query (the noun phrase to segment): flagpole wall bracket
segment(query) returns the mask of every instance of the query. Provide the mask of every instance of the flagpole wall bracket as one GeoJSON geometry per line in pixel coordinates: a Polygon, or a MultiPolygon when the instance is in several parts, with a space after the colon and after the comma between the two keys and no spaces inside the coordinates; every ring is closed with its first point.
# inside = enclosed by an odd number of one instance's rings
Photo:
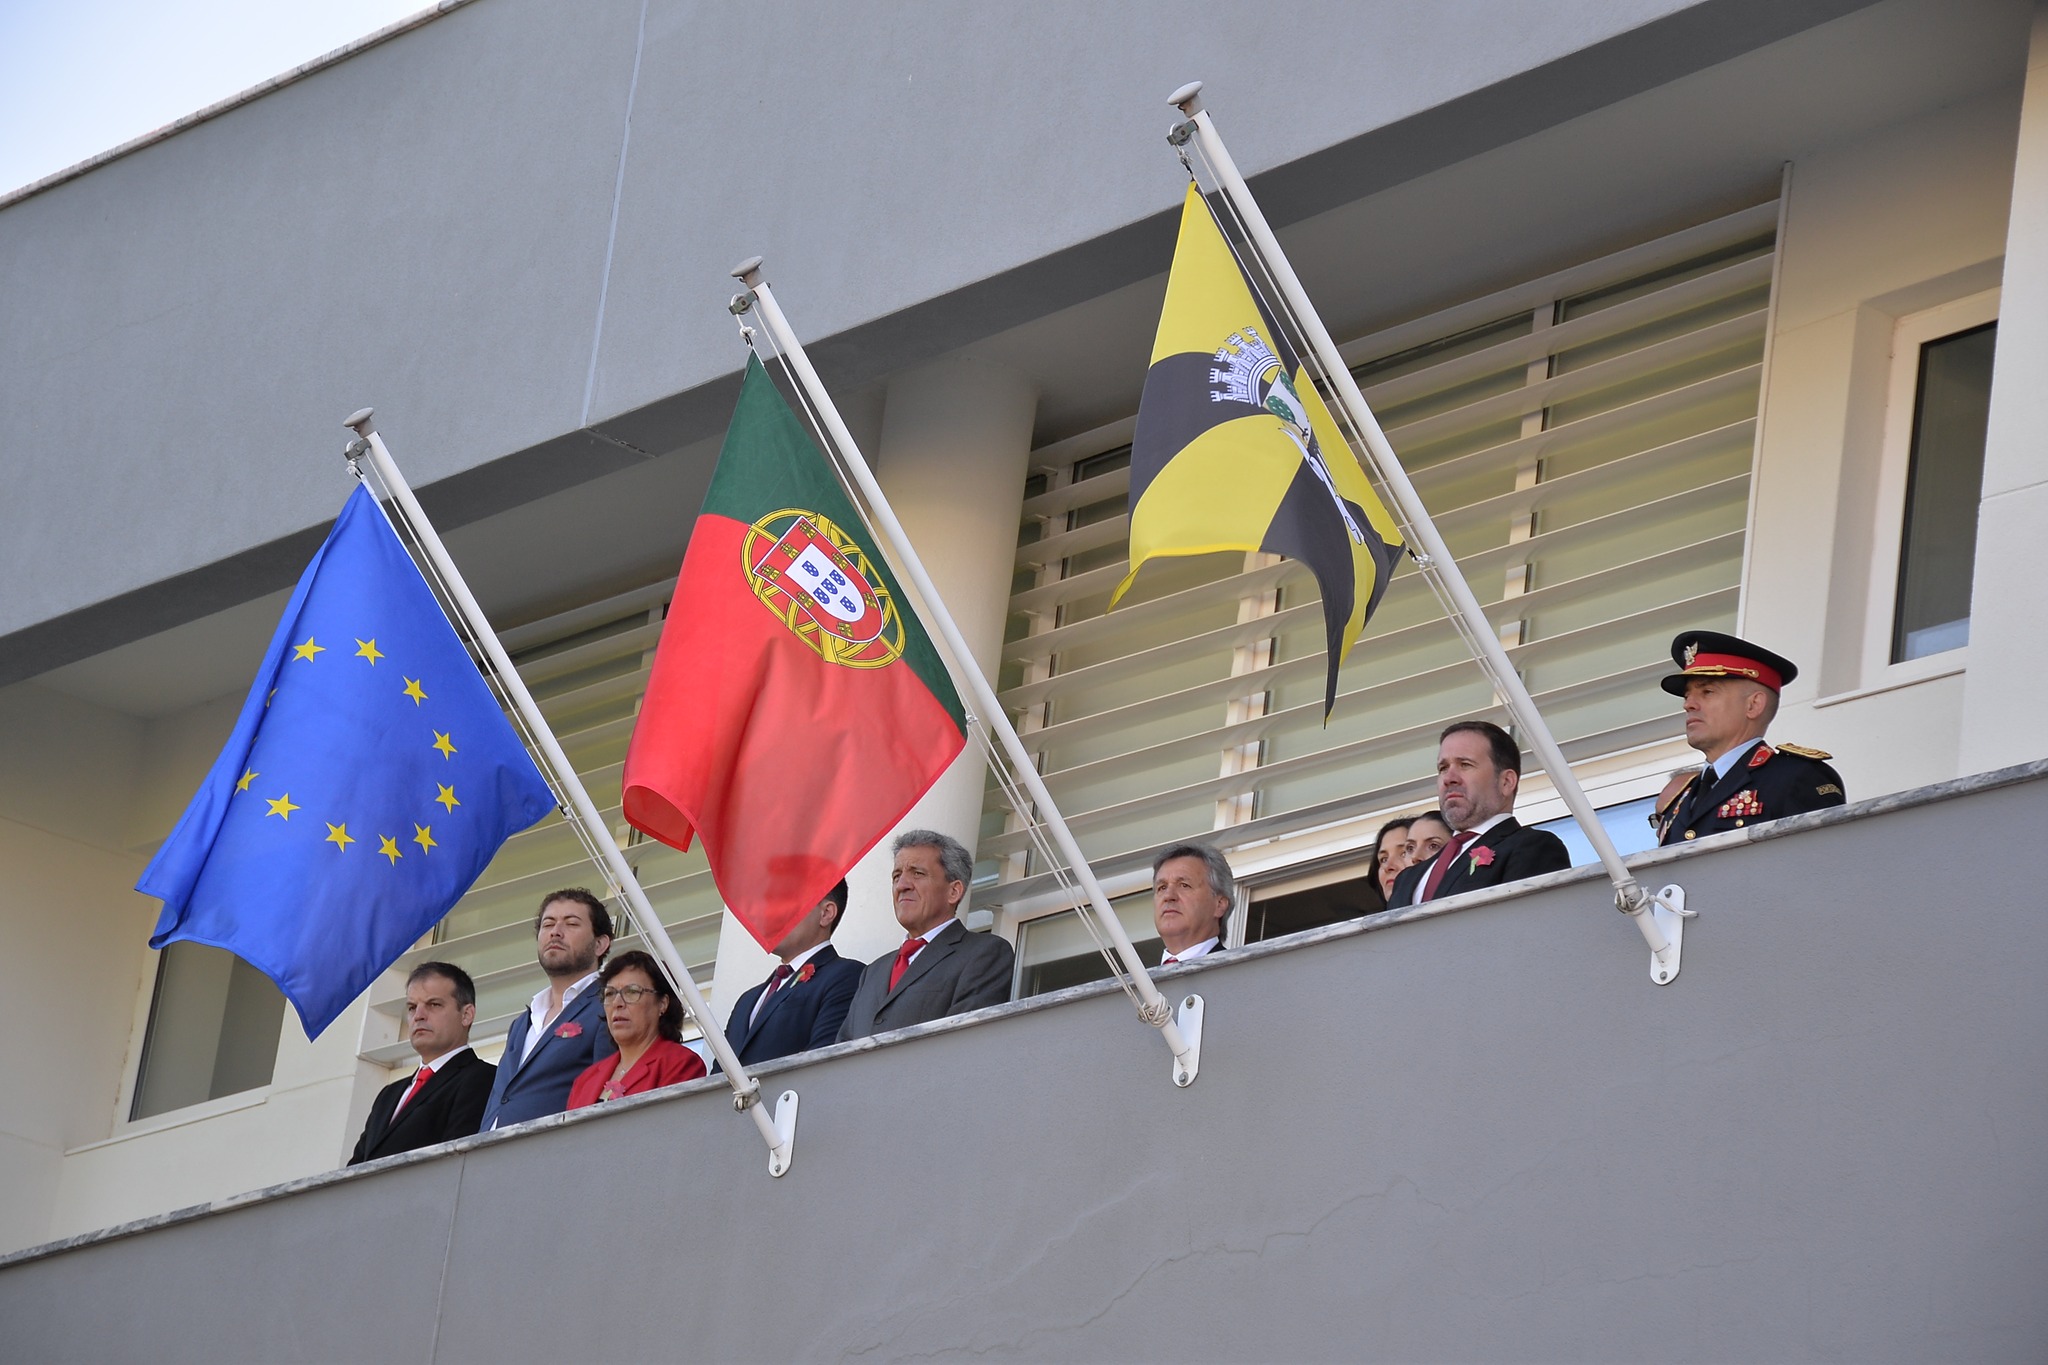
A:
{"type": "Polygon", "coordinates": [[[1685,921],[1696,916],[1698,912],[1686,909],[1684,888],[1672,883],[1648,898],[1648,903],[1643,912],[1649,914],[1668,947],[1665,961],[1659,961],[1653,952],[1650,977],[1656,985],[1667,985],[1676,979],[1681,967],[1682,940],[1685,921]]]}
{"type": "Polygon", "coordinates": [[[769,1153],[769,1172],[772,1177],[779,1177],[787,1173],[791,1164],[798,1109],[798,1094],[793,1090],[785,1090],[779,1097],[773,1113],[773,1124],[777,1142],[769,1153]]]}
{"type": "Polygon", "coordinates": [[[1185,1088],[1193,1084],[1199,1072],[1204,1008],[1203,998],[1196,994],[1189,994],[1180,1001],[1176,1010],[1176,1022],[1188,1049],[1184,1057],[1175,1057],[1173,1067],[1173,1079],[1176,1086],[1185,1088]]]}

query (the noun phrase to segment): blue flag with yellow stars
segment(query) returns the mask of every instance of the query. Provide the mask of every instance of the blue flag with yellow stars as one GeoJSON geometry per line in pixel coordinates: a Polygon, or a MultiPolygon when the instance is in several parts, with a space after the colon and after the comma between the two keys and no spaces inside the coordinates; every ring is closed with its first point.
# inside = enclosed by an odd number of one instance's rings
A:
{"type": "Polygon", "coordinates": [[[297,1010],[308,1036],[316,1036],[465,894],[506,838],[540,820],[556,803],[414,563],[366,489],[357,488],[296,586],[225,748],[136,888],[164,902],[151,947],[188,940],[229,950],[270,977],[297,1010]]]}

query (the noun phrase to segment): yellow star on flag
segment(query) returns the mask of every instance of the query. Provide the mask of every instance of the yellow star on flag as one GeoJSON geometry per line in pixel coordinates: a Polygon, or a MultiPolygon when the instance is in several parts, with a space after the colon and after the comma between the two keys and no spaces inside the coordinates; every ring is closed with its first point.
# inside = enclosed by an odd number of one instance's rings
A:
{"type": "Polygon", "coordinates": [[[457,751],[448,734],[435,731],[435,740],[432,747],[443,752],[445,758],[452,758],[453,754],[457,751]]]}
{"type": "Polygon", "coordinates": [[[402,856],[394,838],[389,836],[379,836],[380,844],[379,853],[388,857],[393,866],[402,856]]]}
{"type": "Polygon", "coordinates": [[[384,655],[377,649],[375,639],[366,640],[357,639],[358,648],[355,655],[367,659],[373,667],[376,661],[384,655]]]}
{"type": "Polygon", "coordinates": [[[430,827],[415,824],[416,833],[412,840],[421,847],[423,854],[438,845],[432,837],[430,827]]]}
{"type": "Polygon", "coordinates": [[[261,774],[253,770],[245,770],[245,774],[236,782],[236,791],[249,791],[252,780],[261,774]]]}
{"type": "Polygon", "coordinates": [[[420,682],[416,679],[407,678],[403,693],[415,701],[416,707],[428,697],[421,688],[420,682]]]}
{"type": "Polygon", "coordinates": [[[339,851],[345,851],[347,846],[356,841],[353,837],[347,834],[345,823],[341,825],[328,824],[329,833],[324,841],[334,843],[339,851]]]}
{"type": "Polygon", "coordinates": [[[443,805],[450,813],[460,802],[454,795],[452,786],[444,786],[437,783],[439,794],[434,800],[443,805]]]}
{"type": "Polygon", "coordinates": [[[318,646],[315,642],[314,637],[310,636],[307,641],[293,647],[295,657],[311,661],[318,652],[325,652],[325,647],[318,646]]]}
{"type": "Polygon", "coordinates": [[[265,815],[276,814],[287,821],[291,812],[302,807],[291,803],[288,792],[279,798],[267,800],[268,810],[265,815]]]}

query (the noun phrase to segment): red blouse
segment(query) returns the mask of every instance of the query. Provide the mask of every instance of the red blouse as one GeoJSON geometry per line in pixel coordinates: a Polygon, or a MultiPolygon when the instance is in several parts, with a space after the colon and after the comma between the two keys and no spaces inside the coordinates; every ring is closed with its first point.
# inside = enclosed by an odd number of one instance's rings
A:
{"type": "MultiPolygon", "coordinates": [[[[694,1051],[678,1043],[658,1038],[627,1073],[620,1085],[614,1088],[613,1099],[638,1094],[702,1077],[707,1074],[706,1066],[694,1051]]],[[[614,1054],[603,1057],[579,1074],[572,1086],[567,1107],[572,1110],[600,1103],[600,1093],[610,1081],[617,1067],[618,1057],[614,1054]]]]}

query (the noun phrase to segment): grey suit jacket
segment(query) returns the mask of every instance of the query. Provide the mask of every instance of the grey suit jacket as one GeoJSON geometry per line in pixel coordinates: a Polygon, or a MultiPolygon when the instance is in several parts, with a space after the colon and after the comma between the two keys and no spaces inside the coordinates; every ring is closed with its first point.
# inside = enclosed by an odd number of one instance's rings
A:
{"type": "Polygon", "coordinates": [[[893,992],[888,986],[897,953],[891,951],[867,965],[838,1037],[843,1042],[1005,1002],[1010,998],[1014,953],[1008,942],[992,933],[972,933],[956,918],[916,955],[893,992]]]}

